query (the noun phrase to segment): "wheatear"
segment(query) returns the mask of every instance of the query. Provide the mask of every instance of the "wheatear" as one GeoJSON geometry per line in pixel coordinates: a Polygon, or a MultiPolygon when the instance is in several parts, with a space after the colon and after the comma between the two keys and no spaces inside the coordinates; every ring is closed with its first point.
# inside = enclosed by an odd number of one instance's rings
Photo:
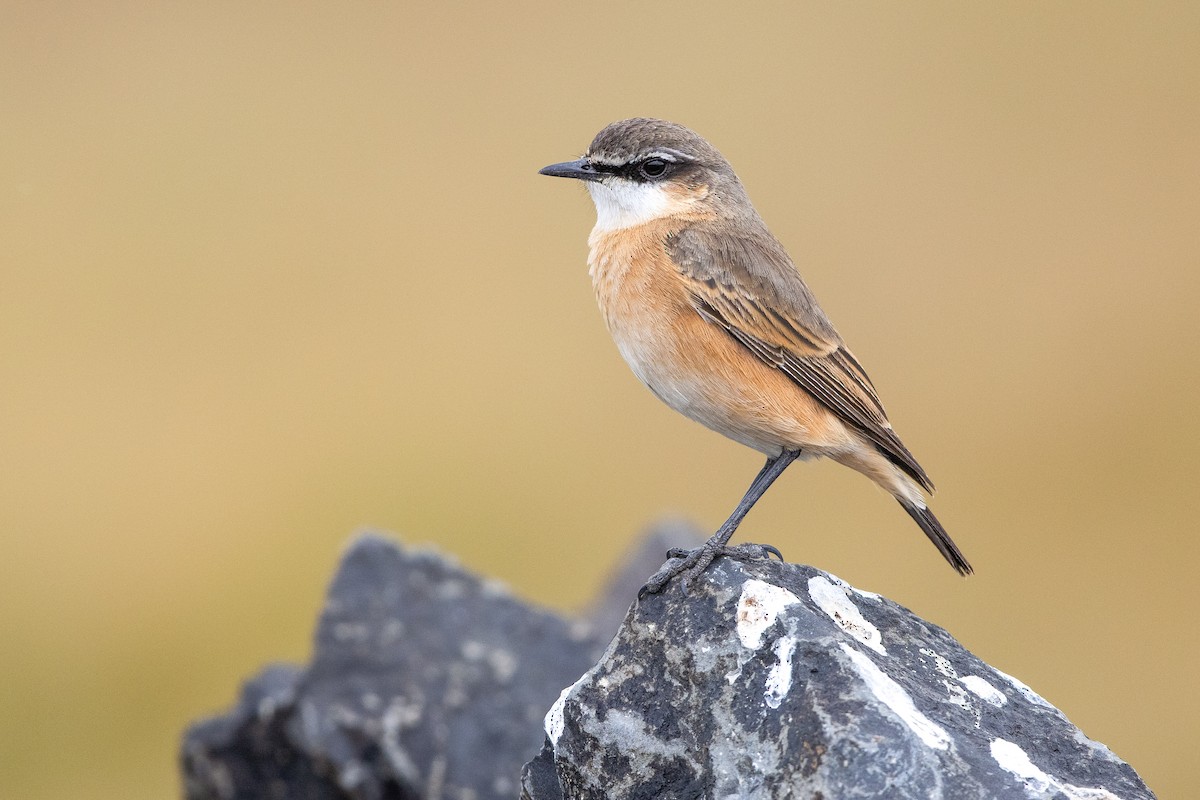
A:
{"type": "Polygon", "coordinates": [[[658,119],[637,118],[611,123],[596,136],[583,158],[542,168],[540,174],[582,180],[595,204],[598,219],[589,237],[589,267],[597,300],[611,335],[636,376],[662,401],[691,419],[765,454],[768,460],[731,516],[700,549],[671,552],[672,559],[643,588],[657,593],[677,574],[683,573],[683,591],[719,555],[745,559],[779,552],[770,546],[726,546],[741,521],[774,480],[795,460],[825,456],[864,474],[895,497],[953,567],[964,576],[973,569],[927,506],[922,492],[934,492],[929,477],[894,432],[870,380],[817,303],[781,244],[767,229],[728,162],[710,143],[688,128],[658,119]]]}

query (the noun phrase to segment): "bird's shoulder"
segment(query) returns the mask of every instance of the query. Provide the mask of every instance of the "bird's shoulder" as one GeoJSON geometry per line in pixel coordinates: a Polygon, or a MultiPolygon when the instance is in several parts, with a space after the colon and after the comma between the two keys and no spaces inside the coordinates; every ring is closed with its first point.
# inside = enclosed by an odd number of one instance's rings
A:
{"type": "Polygon", "coordinates": [[[688,288],[698,305],[711,307],[735,325],[745,325],[747,330],[772,345],[785,348],[800,356],[825,356],[843,346],[842,339],[818,303],[783,246],[758,219],[728,222],[701,222],[677,229],[666,240],[667,251],[675,266],[688,282],[688,288]]]}

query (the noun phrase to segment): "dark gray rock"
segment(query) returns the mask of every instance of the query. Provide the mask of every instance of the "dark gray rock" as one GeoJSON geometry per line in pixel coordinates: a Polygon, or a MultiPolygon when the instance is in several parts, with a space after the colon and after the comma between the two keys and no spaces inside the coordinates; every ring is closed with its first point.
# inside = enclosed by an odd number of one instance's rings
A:
{"type": "Polygon", "coordinates": [[[368,534],[354,542],[344,556],[320,619],[312,662],[309,668],[271,667],[245,686],[239,705],[227,715],[193,725],[185,736],[182,758],[186,796],[194,800],[258,798],[435,798],[473,800],[516,797],[522,763],[541,745],[543,716],[562,687],[590,667],[611,635],[595,636],[590,625],[530,607],[498,585],[467,573],[445,557],[428,552],[405,551],[389,541],[368,534]]]}
{"type": "Polygon", "coordinates": [[[221,798],[225,800],[283,800],[288,797],[303,800],[334,800],[345,796],[337,788],[335,777],[323,762],[316,762],[289,740],[286,729],[302,672],[292,665],[276,665],[267,668],[244,686],[238,706],[226,716],[195,723],[187,733],[183,754],[185,795],[190,798],[221,798]]]}
{"type": "Polygon", "coordinates": [[[1088,739],[1057,710],[1018,681],[981,662],[944,631],[885,598],[856,590],[814,568],[763,561],[746,564],[719,559],[684,599],[675,585],[636,604],[599,663],[565,691],[546,717],[547,737],[540,754],[523,771],[522,796],[531,800],[566,798],[871,798],[971,800],[998,798],[1089,800],[1135,800],[1154,797],[1134,771],[1102,745],[1088,739]]]}

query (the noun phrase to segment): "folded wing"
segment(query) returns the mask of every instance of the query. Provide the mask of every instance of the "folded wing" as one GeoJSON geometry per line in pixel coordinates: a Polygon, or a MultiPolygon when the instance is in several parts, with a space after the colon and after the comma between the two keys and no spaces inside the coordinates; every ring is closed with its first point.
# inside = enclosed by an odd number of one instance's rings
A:
{"type": "Polygon", "coordinates": [[[738,236],[718,235],[690,227],[668,239],[668,251],[686,283],[692,301],[700,315],[724,330],[764,362],[776,368],[878,447],[881,453],[931,493],[934,487],[928,476],[893,431],[869,377],[845,345],[804,282],[780,243],[763,227],[745,225],[738,236]]]}

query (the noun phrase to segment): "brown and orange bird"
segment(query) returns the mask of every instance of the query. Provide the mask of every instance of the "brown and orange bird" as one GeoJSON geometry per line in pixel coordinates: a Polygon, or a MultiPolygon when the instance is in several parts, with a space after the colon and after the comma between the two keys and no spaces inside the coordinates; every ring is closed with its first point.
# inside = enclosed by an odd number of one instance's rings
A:
{"type": "Polygon", "coordinates": [[[953,567],[964,576],[973,569],[926,504],[924,492],[934,492],[930,478],[894,432],[870,379],[818,304],[782,245],[767,229],[729,163],[708,141],[684,126],[657,119],[637,118],[611,123],[596,136],[582,159],[544,167],[540,174],[582,180],[595,204],[598,219],[589,237],[589,268],[600,309],[620,352],[638,378],[663,402],[691,419],[767,455],[767,461],[728,520],[700,548],[676,552],[642,590],[656,593],[681,572],[683,591],[718,555],[745,559],[779,553],[768,545],[727,546],[740,522],[776,478],[796,459],[828,457],[861,473],[893,495],[953,567]]]}

